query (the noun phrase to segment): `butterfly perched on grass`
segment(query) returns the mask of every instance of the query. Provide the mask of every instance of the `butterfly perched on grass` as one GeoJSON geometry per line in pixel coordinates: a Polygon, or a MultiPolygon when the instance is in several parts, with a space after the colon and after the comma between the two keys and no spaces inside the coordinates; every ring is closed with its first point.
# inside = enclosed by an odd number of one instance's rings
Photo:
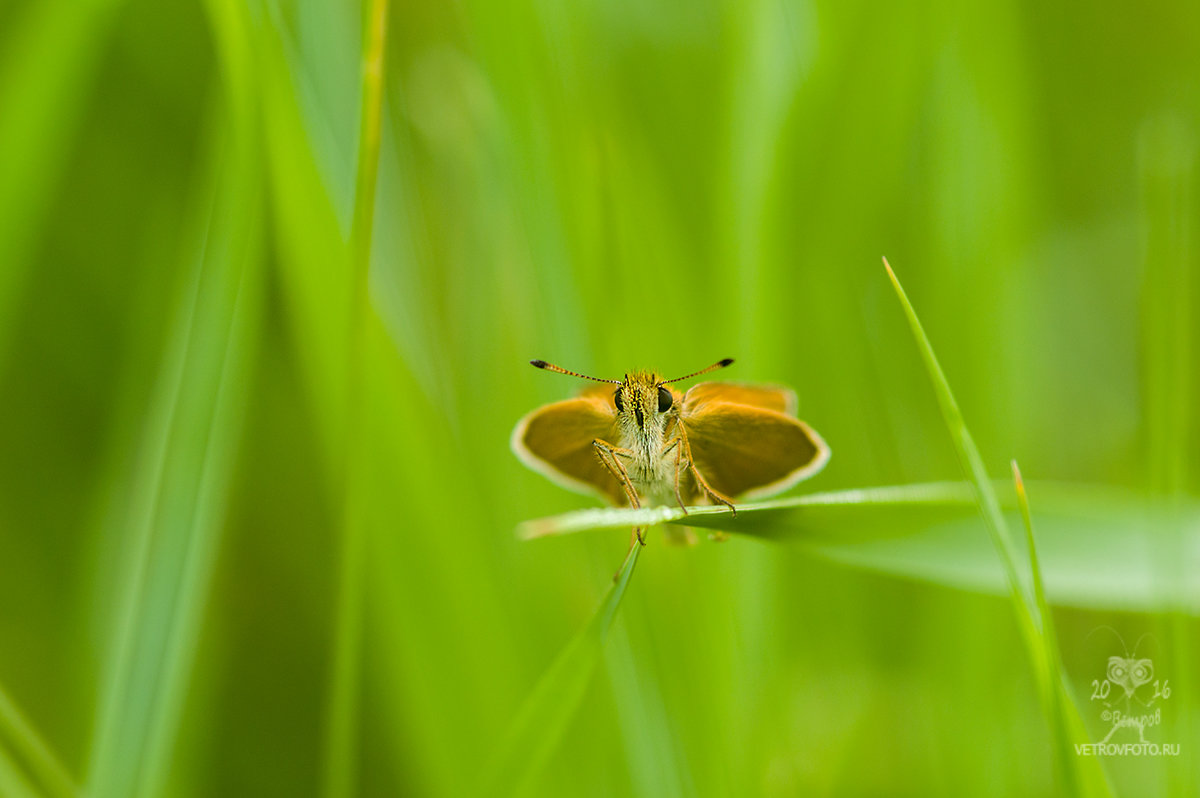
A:
{"type": "Polygon", "coordinates": [[[525,464],[568,488],[599,495],[614,504],[635,507],[676,503],[682,508],[699,503],[725,505],[736,515],[735,498],[756,498],[782,491],[822,469],[831,453],[821,436],[796,417],[796,394],[786,387],[705,381],[681,393],[673,384],[731,365],[733,359],[724,359],[701,371],[668,380],[651,371],[634,371],[619,380],[599,379],[563,369],[540,360],[530,361],[535,367],[601,383],[582,391],[577,397],[539,407],[519,421],[512,434],[512,449],[525,464]]]}

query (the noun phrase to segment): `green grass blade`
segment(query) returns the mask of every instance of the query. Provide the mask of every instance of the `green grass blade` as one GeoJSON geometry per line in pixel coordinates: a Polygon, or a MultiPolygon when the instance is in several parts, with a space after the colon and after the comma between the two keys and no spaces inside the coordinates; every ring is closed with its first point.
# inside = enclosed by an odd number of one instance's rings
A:
{"type": "Polygon", "coordinates": [[[1045,618],[1049,610],[1045,595],[1045,590],[1033,534],[1033,523],[1026,490],[1016,461],[1012,460],[1012,467],[1017,499],[1025,531],[1031,570],[1034,595],[1039,611],[1043,616],[1043,633],[1046,637],[1048,642],[1053,642],[1053,623],[1045,618]]]}
{"type": "Polygon", "coordinates": [[[4,689],[0,687],[0,789],[0,795],[18,795],[20,789],[17,785],[18,761],[40,788],[31,793],[56,798],[68,798],[77,795],[78,791],[73,779],[50,748],[33,727],[4,689]],[[9,788],[5,786],[7,772],[12,774],[13,786],[9,788]]]}
{"type": "MultiPolygon", "coordinates": [[[[1058,656],[1044,632],[1049,621],[1032,601],[1019,575],[1017,554],[996,493],[988,477],[980,454],[964,421],[948,382],[914,309],[890,265],[884,257],[883,262],[901,304],[933,385],[944,420],[964,470],[975,488],[977,499],[1006,576],[1017,621],[1042,692],[1043,709],[1053,728],[1061,730],[1069,724],[1062,718],[1069,704],[1071,713],[1078,719],[1078,712],[1062,689],[1061,680],[1055,680],[1050,671],[1050,664],[1058,656]],[[1061,697],[1062,702],[1049,700],[1051,695],[1061,697]]],[[[1110,793],[1102,768],[1095,759],[1075,757],[1075,762],[1066,763],[1066,767],[1075,769],[1079,777],[1073,784],[1078,794],[1103,795],[1110,793]]],[[[1040,580],[1032,547],[1030,553],[1034,568],[1034,580],[1040,580]]]]}
{"type": "Polygon", "coordinates": [[[869,516],[883,518],[898,509],[931,514],[941,511],[960,516],[974,507],[971,488],[964,482],[944,482],[854,489],[737,505],[737,516],[732,515],[725,507],[705,506],[688,507],[686,511],[674,505],[636,509],[606,507],[576,511],[558,516],[525,522],[517,528],[517,537],[526,540],[598,530],[619,529],[670,523],[709,528],[736,534],[777,540],[825,538],[841,541],[869,516]]]}
{"type": "Polygon", "coordinates": [[[10,798],[40,798],[40,794],[29,782],[24,773],[14,761],[0,751],[0,794],[10,798]]]}
{"type": "Polygon", "coordinates": [[[1038,623],[1030,608],[1030,598],[1019,573],[1016,551],[998,500],[981,458],[963,418],[944,374],[912,305],[890,266],[884,258],[884,265],[899,298],[933,385],[942,414],[965,473],[976,491],[976,497],[1012,589],[1019,623],[1030,642],[1035,639],[1038,623]]]}
{"type": "MultiPolygon", "coordinates": [[[[674,507],[640,509],[596,508],[525,522],[516,529],[519,538],[534,539],[667,523],[720,531],[739,537],[805,547],[816,555],[848,567],[990,595],[1009,596],[1007,577],[988,538],[978,534],[980,519],[972,487],[964,481],[843,490],[740,505],[735,518],[722,508],[695,507],[686,515],[674,507]]],[[[1163,510],[1141,495],[1108,486],[1037,483],[1038,507],[1034,519],[1039,531],[1039,564],[1049,604],[1107,611],[1156,612],[1168,605],[1189,616],[1200,616],[1200,583],[1182,581],[1165,587],[1157,554],[1144,534],[1148,524],[1182,523],[1187,551],[1200,551],[1200,504],[1193,502],[1173,511],[1163,510]]],[[[1010,481],[994,481],[993,488],[1007,514],[1019,524],[1017,499],[1010,481]]],[[[1026,544],[1018,542],[1019,556],[1029,556],[1026,544]]]]}
{"type": "Polygon", "coordinates": [[[258,292],[248,266],[248,229],[220,231],[224,224],[239,225],[232,214],[253,218],[254,210],[243,203],[256,189],[243,185],[230,191],[239,199],[217,212],[188,306],[183,304],[145,441],[150,463],[134,485],[141,507],[135,511],[136,545],[128,565],[128,583],[108,685],[104,692],[91,768],[90,791],[95,797],[153,795],[163,786],[199,631],[231,472],[252,337],[258,292]]]}
{"type": "Polygon", "coordinates": [[[1193,326],[1191,314],[1193,246],[1191,221],[1195,216],[1192,188],[1194,180],[1194,136],[1179,119],[1169,116],[1145,123],[1140,133],[1138,160],[1141,191],[1144,274],[1143,356],[1148,480],[1150,489],[1160,496],[1174,499],[1188,490],[1188,444],[1194,406],[1190,376],[1192,369],[1193,326]]]}
{"type": "Polygon", "coordinates": [[[235,3],[212,4],[219,52],[227,58],[228,94],[215,122],[210,187],[206,187],[189,281],[179,299],[144,432],[137,472],[129,487],[129,535],[121,582],[125,591],[119,603],[90,756],[87,793],[95,798],[160,795],[167,785],[196,652],[229,491],[253,355],[256,349],[261,298],[258,237],[262,191],[249,90],[244,18],[235,3]]]}
{"type": "Polygon", "coordinates": [[[0,182],[0,355],[4,351],[26,271],[35,261],[29,254],[65,164],[72,139],[86,103],[85,99],[113,17],[122,0],[93,0],[77,3],[26,3],[24,16],[0,46],[0,159],[5,177],[0,182]]]}
{"type": "Polygon", "coordinates": [[[588,624],[561,652],[526,699],[484,771],[482,792],[487,795],[523,794],[529,790],[565,732],[583,697],[602,653],[603,644],[632,574],[642,546],[633,546],[607,595],[588,624]]]}
{"type": "MultiPolygon", "coordinates": [[[[1138,167],[1141,186],[1141,225],[1143,237],[1143,299],[1142,340],[1144,419],[1146,430],[1148,486],[1156,501],[1170,512],[1185,502],[1188,491],[1194,407],[1193,392],[1193,288],[1195,284],[1194,223],[1195,142],[1191,129],[1179,116],[1168,114],[1145,121],[1139,135],[1138,167]]],[[[1183,514],[1173,514],[1156,541],[1166,589],[1173,592],[1193,579],[1194,567],[1188,559],[1189,527],[1183,514]]],[[[1195,643],[1188,618],[1175,611],[1167,624],[1172,671],[1183,672],[1193,669],[1195,643]]],[[[1170,794],[1186,794],[1188,786],[1198,783],[1200,768],[1191,757],[1184,766],[1169,770],[1170,794]]],[[[1200,740],[1195,724],[1180,724],[1183,748],[1194,751],[1200,740]]]]}
{"type": "MultiPolygon", "coordinates": [[[[279,256],[277,272],[284,301],[289,336],[293,339],[317,421],[325,462],[342,464],[348,431],[346,417],[348,376],[346,358],[350,345],[352,286],[343,269],[331,268],[331,264],[347,264],[346,238],[310,138],[300,102],[302,66],[289,59],[283,20],[273,18],[257,30],[256,47],[261,82],[265,146],[270,185],[273,238],[279,256]]],[[[338,489],[330,467],[331,491],[338,489]]]]}
{"type": "Polygon", "coordinates": [[[1067,794],[1077,795],[1081,793],[1080,774],[1076,756],[1072,748],[1069,715],[1070,698],[1065,691],[1063,671],[1051,609],[1047,599],[1033,531],[1033,522],[1026,490],[1016,460],[1012,464],[1014,485],[1026,536],[1026,542],[1032,578],[1034,595],[1042,622],[1042,635],[1046,660],[1045,665],[1047,676],[1044,700],[1050,708],[1055,749],[1057,771],[1064,782],[1067,794]]]}
{"type": "Polygon", "coordinates": [[[345,465],[345,487],[340,580],[336,624],[329,727],[327,731],[324,794],[330,798],[356,794],[356,758],[358,738],[365,562],[367,539],[365,480],[365,404],[364,399],[366,332],[370,312],[369,283],[373,221],[375,215],[381,138],[383,85],[388,9],[388,0],[370,0],[364,25],[359,143],[354,206],[349,251],[351,277],[353,282],[348,361],[349,365],[348,410],[350,429],[345,465]]]}

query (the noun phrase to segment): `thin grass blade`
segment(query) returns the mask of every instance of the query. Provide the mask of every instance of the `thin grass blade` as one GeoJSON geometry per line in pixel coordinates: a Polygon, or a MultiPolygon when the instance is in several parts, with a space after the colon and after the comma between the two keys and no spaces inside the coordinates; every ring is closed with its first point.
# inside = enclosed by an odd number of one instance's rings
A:
{"type": "Polygon", "coordinates": [[[736,517],[723,507],[696,506],[685,509],[675,506],[634,509],[620,508],[599,508],[576,511],[553,517],[524,522],[517,529],[516,535],[523,540],[572,534],[589,531],[653,526],[662,523],[675,523],[776,540],[825,538],[844,540],[843,536],[863,527],[867,517],[886,518],[888,513],[900,510],[934,514],[943,509],[951,515],[963,515],[974,507],[971,487],[962,481],[864,488],[812,494],[776,500],[738,504],[736,517]]]}
{"type": "Polygon", "coordinates": [[[356,795],[358,738],[365,564],[368,532],[365,503],[366,438],[364,393],[367,325],[370,312],[369,285],[373,221],[375,216],[382,122],[383,81],[388,11],[388,0],[370,0],[364,24],[358,164],[355,187],[355,201],[349,249],[349,271],[353,284],[350,314],[348,395],[349,444],[345,459],[341,565],[327,739],[324,794],[329,798],[356,795]]]}
{"type": "Polygon", "coordinates": [[[1028,593],[1018,569],[1016,551],[998,500],[977,448],[963,418],[944,374],[912,305],[886,259],[884,265],[896,291],[928,372],[947,427],[964,470],[976,492],[976,497],[1009,580],[1015,599],[1014,604],[1020,625],[1030,640],[1034,639],[1037,624],[1028,593]]]}
{"type": "Polygon", "coordinates": [[[1051,609],[1047,599],[1033,531],[1033,522],[1026,491],[1017,462],[1012,460],[1014,486],[1026,536],[1026,542],[1031,571],[1034,595],[1042,622],[1041,632],[1047,659],[1045,665],[1047,676],[1045,695],[1043,699],[1050,708],[1056,757],[1056,769],[1068,794],[1079,795],[1082,791],[1079,781],[1082,775],[1072,745],[1072,732],[1070,728],[1070,701],[1063,675],[1063,671],[1051,609]]]}
{"type": "Polygon", "coordinates": [[[78,791],[73,779],[46,742],[41,737],[4,689],[0,687],[0,764],[0,789],[0,795],[21,795],[17,774],[23,769],[38,786],[31,794],[60,798],[72,798],[78,791]],[[12,774],[12,788],[6,788],[5,774],[12,774]]]}
{"type": "Polygon", "coordinates": [[[631,549],[606,596],[589,623],[561,652],[525,701],[484,772],[483,793],[487,795],[510,795],[527,793],[565,732],[583,697],[602,654],[603,644],[631,577],[642,546],[634,545],[631,549]]]}
{"type": "MultiPolygon", "coordinates": [[[[1063,692],[1061,680],[1055,681],[1049,671],[1051,661],[1058,657],[1043,632],[1047,621],[1031,598],[1020,576],[1017,553],[996,493],[988,477],[980,454],[966,425],[943,371],[914,309],[890,265],[884,257],[883,262],[903,309],[934,388],[943,417],[963,468],[975,489],[978,502],[1005,573],[1011,595],[1013,608],[1043,695],[1043,708],[1052,727],[1060,729],[1072,724],[1082,728],[1078,712],[1069,696],[1063,692]],[[1075,719],[1073,723],[1061,717],[1068,707],[1075,719]],[[1048,699],[1052,694],[1061,697],[1061,703],[1051,703],[1048,699]]],[[[1078,775],[1073,784],[1081,795],[1109,795],[1110,791],[1102,768],[1095,759],[1076,757],[1072,764],[1078,775]]],[[[1040,579],[1034,560],[1034,581],[1040,579]]]]}
{"type": "Polygon", "coordinates": [[[228,92],[215,117],[210,185],[205,187],[188,281],[179,300],[143,435],[137,471],[127,488],[129,506],[120,602],[99,703],[86,792],[94,798],[132,798],[162,794],[169,782],[174,746],[180,728],[228,497],[253,357],[257,347],[261,301],[259,230],[262,190],[252,118],[245,19],[236,3],[211,3],[219,51],[227,60],[228,92]]]}
{"type": "MultiPolygon", "coordinates": [[[[686,514],[674,507],[640,509],[596,508],[528,521],[517,528],[519,538],[534,539],[667,523],[724,532],[739,537],[805,547],[814,554],[844,566],[995,596],[1009,595],[1007,577],[988,538],[978,534],[981,521],[972,486],[961,481],[852,489],[739,505],[736,518],[722,508],[694,507],[686,514]]],[[[1034,519],[1039,531],[1039,563],[1049,604],[1104,611],[1157,612],[1168,606],[1190,616],[1200,616],[1200,585],[1193,581],[1164,585],[1157,553],[1144,533],[1148,525],[1181,524],[1184,537],[1181,561],[1184,568],[1200,569],[1200,504],[1192,502],[1170,512],[1147,501],[1145,496],[1109,486],[1036,482],[1039,503],[1034,519]]],[[[1011,482],[995,481],[992,486],[1009,520],[1020,524],[1017,499],[1011,482]]],[[[1015,546],[1020,557],[1029,556],[1026,544],[1019,540],[1015,546]]]]}

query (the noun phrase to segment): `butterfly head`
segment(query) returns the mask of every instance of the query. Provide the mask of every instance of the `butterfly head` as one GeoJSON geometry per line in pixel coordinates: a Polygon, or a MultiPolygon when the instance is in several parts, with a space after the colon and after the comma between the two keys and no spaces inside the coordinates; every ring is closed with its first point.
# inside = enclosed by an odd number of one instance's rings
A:
{"type": "Polygon", "coordinates": [[[661,430],[665,427],[667,419],[676,402],[675,394],[656,373],[639,371],[627,374],[614,393],[614,402],[618,417],[618,422],[622,427],[643,432],[647,430],[661,430]]]}
{"type": "Polygon", "coordinates": [[[541,360],[531,361],[531,365],[543,369],[599,382],[607,382],[617,385],[613,397],[619,427],[637,436],[661,436],[673,411],[678,411],[677,404],[681,396],[670,388],[669,384],[691,378],[729,365],[733,362],[733,358],[726,358],[702,370],[677,378],[665,380],[653,372],[639,371],[626,374],[623,380],[600,379],[564,369],[541,360]]]}

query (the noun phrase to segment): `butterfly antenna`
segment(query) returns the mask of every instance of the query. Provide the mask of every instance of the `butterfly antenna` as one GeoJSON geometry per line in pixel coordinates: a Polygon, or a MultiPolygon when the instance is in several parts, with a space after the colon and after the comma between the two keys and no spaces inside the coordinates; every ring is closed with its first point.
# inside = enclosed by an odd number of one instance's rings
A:
{"type": "Polygon", "coordinates": [[[715,370],[729,366],[734,362],[733,358],[725,358],[704,369],[681,377],[663,381],[663,384],[681,381],[705,374],[715,370]]]}
{"type": "Polygon", "coordinates": [[[602,379],[567,370],[542,360],[531,360],[530,364],[537,368],[558,373],[603,383],[620,384],[620,380],[602,379]]]}

